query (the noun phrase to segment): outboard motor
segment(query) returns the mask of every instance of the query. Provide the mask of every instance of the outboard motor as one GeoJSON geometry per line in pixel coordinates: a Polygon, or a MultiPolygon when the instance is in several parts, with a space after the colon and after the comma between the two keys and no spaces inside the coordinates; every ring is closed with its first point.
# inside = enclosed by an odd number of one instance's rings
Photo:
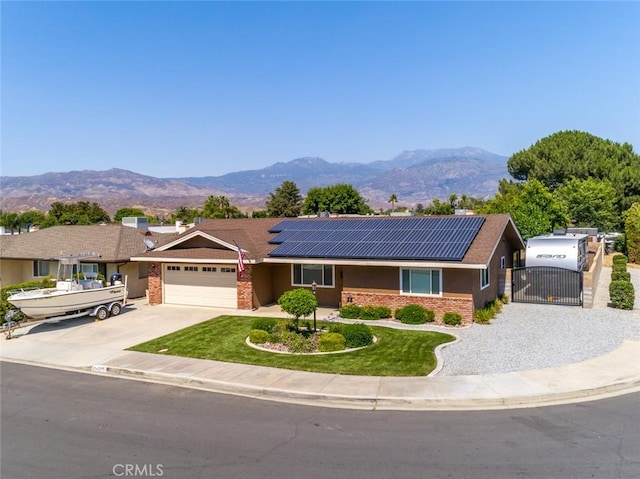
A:
{"type": "Polygon", "coordinates": [[[122,284],[122,274],[118,273],[113,273],[110,277],[110,282],[112,286],[116,285],[117,284],[122,284]]]}

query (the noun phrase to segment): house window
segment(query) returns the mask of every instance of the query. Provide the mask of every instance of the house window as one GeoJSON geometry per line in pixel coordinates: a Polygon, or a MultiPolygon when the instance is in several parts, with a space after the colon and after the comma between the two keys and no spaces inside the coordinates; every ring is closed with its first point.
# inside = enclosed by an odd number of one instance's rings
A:
{"type": "Polygon", "coordinates": [[[96,263],[82,263],[79,265],[80,273],[81,273],[85,276],[97,276],[98,272],[98,264],[96,263]]]}
{"type": "Polygon", "coordinates": [[[334,269],[333,265],[309,264],[294,264],[292,267],[292,284],[300,286],[310,285],[315,281],[318,286],[330,287],[334,287],[334,269]]]}
{"type": "Polygon", "coordinates": [[[401,292],[405,294],[414,294],[437,295],[441,295],[441,270],[437,269],[401,269],[401,292]]]}
{"type": "Polygon", "coordinates": [[[506,258],[505,256],[501,256],[500,261],[500,267],[501,269],[505,269],[506,267],[506,258]]]}
{"type": "Polygon", "coordinates": [[[33,277],[45,277],[50,275],[50,262],[38,260],[33,262],[33,277]]]}
{"type": "Polygon", "coordinates": [[[489,286],[490,282],[489,273],[489,269],[485,268],[485,269],[480,270],[480,283],[481,289],[483,289],[489,286]]]}
{"type": "Polygon", "coordinates": [[[167,266],[167,270],[170,271],[179,271],[181,270],[180,266],[176,266],[171,265],[167,266]]]}

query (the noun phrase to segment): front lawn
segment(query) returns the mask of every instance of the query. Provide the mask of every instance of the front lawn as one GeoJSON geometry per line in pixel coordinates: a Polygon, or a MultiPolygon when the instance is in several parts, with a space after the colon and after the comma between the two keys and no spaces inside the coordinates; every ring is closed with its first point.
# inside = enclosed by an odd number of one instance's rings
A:
{"type": "Polygon", "coordinates": [[[128,348],[133,351],[189,357],[219,361],[249,364],[314,372],[370,376],[424,376],[433,370],[436,365],[434,350],[437,346],[455,340],[453,336],[437,332],[400,330],[382,327],[372,327],[373,333],[378,339],[377,343],[358,351],[324,355],[288,355],[256,350],[245,343],[254,318],[241,316],[221,316],[162,337],[128,348]]]}

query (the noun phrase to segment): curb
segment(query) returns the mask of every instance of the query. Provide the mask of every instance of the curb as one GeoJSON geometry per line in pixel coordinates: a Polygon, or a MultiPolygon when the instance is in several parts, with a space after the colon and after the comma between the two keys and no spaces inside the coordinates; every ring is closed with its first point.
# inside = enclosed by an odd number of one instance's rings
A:
{"type": "Polygon", "coordinates": [[[370,410],[459,411],[478,410],[513,409],[536,407],[592,401],[636,392],[640,392],[640,377],[615,383],[582,390],[511,397],[450,399],[418,398],[411,398],[388,396],[348,396],[288,390],[234,383],[224,381],[177,376],[170,374],[107,366],[93,366],[90,371],[118,377],[154,382],[224,394],[229,394],[257,399],[292,403],[310,406],[370,410]]]}

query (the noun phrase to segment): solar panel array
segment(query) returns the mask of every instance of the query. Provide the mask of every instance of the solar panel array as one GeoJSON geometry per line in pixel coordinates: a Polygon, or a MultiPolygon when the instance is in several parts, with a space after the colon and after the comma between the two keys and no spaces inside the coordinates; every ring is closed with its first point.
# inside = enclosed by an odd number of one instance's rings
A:
{"type": "Polygon", "coordinates": [[[279,245],[268,256],[279,257],[358,259],[437,260],[452,261],[461,261],[484,222],[484,218],[477,216],[452,216],[450,217],[418,217],[299,219],[284,220],[269,230],[278,234],[268,242],[279,245]]]}

